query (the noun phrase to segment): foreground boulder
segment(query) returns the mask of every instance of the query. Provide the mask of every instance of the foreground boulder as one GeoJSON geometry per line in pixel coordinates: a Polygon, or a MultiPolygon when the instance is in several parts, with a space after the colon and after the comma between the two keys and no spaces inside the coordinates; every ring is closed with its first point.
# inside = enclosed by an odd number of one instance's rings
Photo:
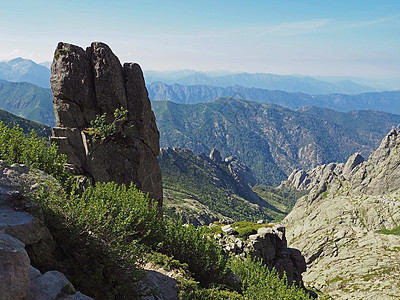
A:
{"type": "Polygon", "coordinates": [[[77,46],[66,43],[59,43],[56,49],[51,69],[52,73],[51,84],[57,127],[53,128],[52,140],[58,144],[60,152],[66,154],[71,168],[76,174],[82,174],[90,177],[95,181],[113,181],[129,185],[132,181],[141,190],[148,193],[150,197],[156,200],[161,214],[162,198],[162,187],[161,172],[156,158],[159,153],[159,135],[141,69],[139,65],[132,63],[126,63],[122,66],[117,58],[106,44],[95,42],[85,50],[77,46]],[[114,112],[122,108],[128,111],[124,119],[116,125],[115,130],[102,138],[95,139],[91,121],[105,114],[104,124],[109,125],[115,121],[114,112]]]}

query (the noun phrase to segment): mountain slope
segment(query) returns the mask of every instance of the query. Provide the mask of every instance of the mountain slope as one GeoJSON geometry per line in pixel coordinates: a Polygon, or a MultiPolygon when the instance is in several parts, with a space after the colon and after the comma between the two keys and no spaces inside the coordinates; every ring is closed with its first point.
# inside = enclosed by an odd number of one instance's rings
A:
{"type": "Polygon", "coordinates": [[[19,83],[9,82],[4,80],[0,80],[0,108],[19,116],[44,124],[51,126],[55,126],[55,117],[53,109],[52,96],[51,90],[36,86],[36,85],[24,82],[19,83]]]}
{"type": "Polygon", "coordinates": [[[210,85],[224,87],[239,85],[246,87],[252,87],[273,90],[280,90],[290,92],[302,92],[312,94],[323,94],[336,93],[355,94],[374,90],[373,88],[362,86],[349,80],[332,83],[319,80],[311,77],[303,76],[280,75],[265,73],[240,73],[228,74],[201,72],[188,70],[179,72],[159,72],[151,71],[145,72],[147,84],[159,81],[169,84],[196,85],[210,85]]]}
{"type": "Polygon", "coordinates": [[[39,137],[43,137],[48,138],[51,134],[51,130],[48,126],[34,122],[24,118],[19,117],[8,112],[3,110],[0,110],[0,121],[3,122],[6,126],[11,128],[17,125],[23,129],[24,133],[28,134],[33,130],[37,133],[39,137]]]}
{"type": "Polygon", "coordinates": [[[160,101],[166,100],[178,103],[192,104],[208,102],[222,96],[243,99],[265,103],[270,103],[277,104],[292,109],[298,109],[305,106],[312,106],[328,108],[343,112],[354,110],[368,109],[377,110],[400,114],[400,92],[374,92],[350,95],[342,94],[318,95],[313,95],[297,92],[287,92],[280,90],[270,90],[259,88],[247,87],[236,85],[232,86],[222,87],[207,85],[190,85],[174,84],[168,85],[161,82],[155,82],[147,85],[150,99],[160,101]]]}
{"type": "Polygon", "coordinates": [[[370,111],[355,113],[340,113],[323,110],[323,114],[318,114],[315,108],[312,112],[293,111],[275,105],[258,103],[230,98],[222,98],[205,104],[185,105],[162,101],[153,101],[152,106],[155,113],[160,134],[160,141],[161,147],[178,147],[191,149],[196,153],[204,152],[209,153],[214,147],[220,150],[223,156],[235,155],[252,169],[258,182],[269,185],[276,185],[295,169],[300,168],[308,169],[319,164],[335,161],[345,161],[353,152],[360,151],[367,155],[377,146],[384,133],[400,122],[400,116],[370,111]],[[375,123],[364,123],[357,117],[363,113],[368,120],[379,120],[375,123]],[[381,117],[387,117],[386,123],[379,121],[381,117]]]}
{"type": "Polygon", "coordinates": [[[400,271],[400,235],[384,235],[380,230],[384,228],[398,230],[400,223],[400,131],[394,128],[382,141],[378,149],[365,161],[359,153],[352,155],[346,163],[323,165],[309,171],[295,171],[283,185],[310,190],[309,195],[302,197],[284,221],[287,226],[288,239],[293,247],[300,249],[306,258],[308,269],[304,276],[305,281],[311,283],[319,289],[341,299],[395,299],[400,293],[399,275],[400,271]]]}
{"type": "Polygon", "coordinates": [[[175,148],[163,148],[158,159],[163,177],[164,199],[164,213],[172,217],[182,217],[184,221],[199,225],[206,225],[217,220],[224,219],[255,221],[262,219],[269,221],[281,220],[293,206],[299,194],[292,194],[285,190],[277,190],[272,188],[257,186],[256,189],[260,195],[253,191],[252,186],[256,183],[251,171],[235,157],[229,157],[223,160],[218,150],[213,149],[209,157],[204,154],[194,155],[191,150],[175,148]]]}
{"type": "Polygon", "coordinates": [[[6,62],[0,62],[0,79],[1,79],[13,82],[26,82],[30,83],[46,88],[50,88],[50,69],[42,65],[36,63],[30,60],[21,58],[19,57],[6,62]]]}

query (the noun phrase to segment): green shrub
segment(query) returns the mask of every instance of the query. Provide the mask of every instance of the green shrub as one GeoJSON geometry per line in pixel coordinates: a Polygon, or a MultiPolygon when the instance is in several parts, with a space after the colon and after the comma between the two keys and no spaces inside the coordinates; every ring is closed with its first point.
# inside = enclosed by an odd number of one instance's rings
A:
{"type": "Polygon", "coordinates": [[[40,204],[45,212],[47,224],[62,252],[58,254],[63,257],[62,267],[79,290],[96,298],[107,299],[112,299],[116,297],[128,298],[139,288],[134,285],[142,274],[137,264],[142,261],[146,248],[138,243],[157,244],[163,236],[163,227],[162,220],[158,218],[158,213],[156,205],[149,205],[151,202],[145,194],[138,190],[132,184],[129,188],[110,182],[108,183],[98,183],[94,186],[88,188],[81,194],[72,192],[68,194],[58,190],[53,190],[48,186],[33,195],[35,202],[40,204]]]}
{"type": "Polygon", "coordinates": [[[18,125],[10,129],[2,122],[0,122],[0,159],[6,160],[9,163],[18,163],[25,164],[31,167],[39,169],[47,173],[52,175],[61,182],[65,182],[69,176],[64,170],[64,166],[67,162],[66,155],[57,155],[57,147],[54,143],[50,146],[48,142],[45,138],[39,139],[37,135],[34,131],[31,130],[30,137],[26,137],[22,129],[18,125]]]}
{"type": "Polygon", "coordinates": [[[384,234],[399,235],[400,237],[400,226],[398,226],[390,230],[385,228],[384,228],[378,232],[384,234]]]}
{"type": "Polygon", "coordinates": [[[204,299],[211,300],[245,300],[246,298],[242,295],[235,291],[226,290],[222,290],[217,288],[202,288],[198,286],[197,282],[188,280],[186,281],[182,281],[179,286],[179,294],[178,296],[180,300],[206,300],[204,299]]]}
{"type": "Polygon", "coordinates": [[[295,300],[310,299],[310,296],[302,289],[294,285],[288,285],[286,277],[280,278],[275,269],[269,270],[267,266],[263,265],[260,261],[250,257],[243,261],[236,258],[230,258],[230,267],[235,274],[240,278],[242,284],[243,294],[245,298],[250,300],[254,299],[270,299],[295,300]]]}
{"type": "Polygon", "coordinates": [[[192,272],[196,280],[200,281],[201,285],[206,285],[212,282],[220,282],[223,278],[225,274],[227,261],[222,253],[222,249],[214,239],[209,238],[205,229],[201,227],[197,228],[192,225],[184,226],[183,225],[181,220],[176,223],[169,221],[167,227],[164,240],[160,246],[160,251],[179,260],[180,261],[188,264],[190,273],[192,272]]]}

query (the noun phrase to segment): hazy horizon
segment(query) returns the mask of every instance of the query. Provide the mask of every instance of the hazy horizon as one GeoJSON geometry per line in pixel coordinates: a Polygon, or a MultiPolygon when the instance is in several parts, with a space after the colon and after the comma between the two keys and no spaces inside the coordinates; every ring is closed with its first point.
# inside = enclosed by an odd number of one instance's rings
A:
{"type": "Polygon", "coordinates": [[[144,70],[169,71],[186,69],[206,72],[224,70],[235,73],[269,73],[281,75],[300,75],[318,78],[326,77],[361,78],[371,81],[390,83],[395,88],[400,88],[400,58],[398,51],[400,44],[400,1],[395,0],[379,1],[279,1],[203,1],[199,2],[177,1],[98,1],[59,0],[34,2],[23,0],[3,3],[0,12],[0,39],[2,46],[0,53],[0,60],[9,60],[19,56],[39,63],[51,60],[58,41],[70,42],[84,48],[94,41],[101,41],[109,45],[122,62],[131,61],[139,63],[144,70]]]}

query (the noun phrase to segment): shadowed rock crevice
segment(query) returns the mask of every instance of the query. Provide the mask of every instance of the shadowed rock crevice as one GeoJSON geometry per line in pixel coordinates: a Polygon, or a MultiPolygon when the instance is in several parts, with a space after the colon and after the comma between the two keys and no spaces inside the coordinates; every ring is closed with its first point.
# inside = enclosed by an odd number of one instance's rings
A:
{"type": "Polygon", "coordinates": [[[161,172],[156,158],[160,151],[159,142],[159,134],[145,84],[142,71],[139,65],[134,63],[126,63],[122,66],[119,60],[105,43],[95,42],[85,50],[77,46],[66,43],[59,43],[56,49],[51,69],[52,73],[51,80],[54,108],[57,125],[53,130],[52,140],[58,144],[60,152],[66,154],[71,168],[76,174],[81,174],[92,177],[96,181],[113,181],[128,185],[132,182],[140,189],[148,194],[158,202],[160,213],[162,204],[162,189],[161,172]],[[87,129],[91,127],[91,122],[97,116],[105,114],[107,124],[113,123],[115,110],[121,108],[128,110],[126,119],[118,124],[115,133],[103,140],[94,141],[87,129]]]}

